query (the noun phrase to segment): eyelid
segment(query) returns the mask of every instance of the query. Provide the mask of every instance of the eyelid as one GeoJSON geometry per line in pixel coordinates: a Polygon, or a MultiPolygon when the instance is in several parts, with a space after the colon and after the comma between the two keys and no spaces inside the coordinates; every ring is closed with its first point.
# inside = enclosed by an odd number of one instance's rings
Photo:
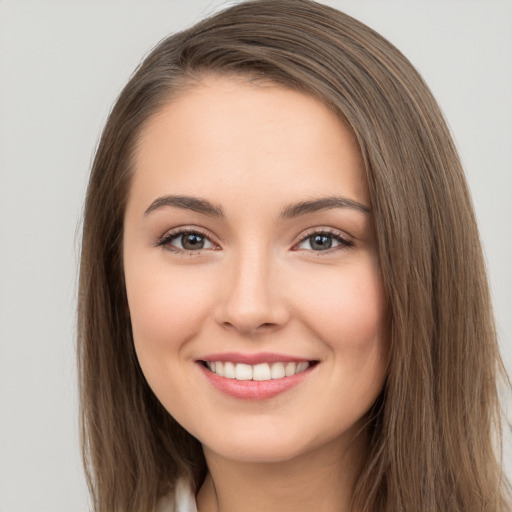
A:
{"type": "MultiPolygon", "coordinates": [[[[211,234],[202,228],[188,225],[189,226],[178,226],[167,231],[158,239],[154,245],[179,254],[196,256],[205,251],[219,250],[220,246],[214,239],[211,234]],[[193,251],[179,248],[171,245],[171,242],[184,234],[197,234],[208,240],[216,248],[198,249],[193,251]]],[[[329,227],[315,227],[309,229],[301,234],[293,245],[291,249],[295,251],[302,250],[309,252],[313,252],[318,255],[329,254],[338,250],[347,249],[355,244],[343,231],[329,227]],[[337,240],[340,245],[319,251],[298,248],[299,245],[314,235],[327,235],[337,240]]]]}
{"type": "Polygon", "coordinates": [[[157,247],[161,247],[172,252],[185,255],[195,256],[200,254],[204,251],[219,250],[219,245],[210,234],[200,227],[187,225],[188,226],[178,226],[167,231],[158,239],[154,245],[157,247]],[[193,251],[179,248],[171,245],[171,242],[185,234],[196,234],[202,236],[215,246],[215,248],[199,249],[193,251]]]}
{"type": "Polygon", "coordinates": [[[340,250],[346,249],[354,245],[352,239],[343,232],[337,229],[328,227],[314,227],[301,234],[297,241],[293,245],[292,250],[305,250],[309,252],[313,252],[318,255],[327,254],[340,250]],[[308,250],[304,249],[299,249],[298,246],[309,238],[314,235],[327,235],[332,237],[340,242],[340,245],[321,251],[315,251],[312,249],[308,250]]]}

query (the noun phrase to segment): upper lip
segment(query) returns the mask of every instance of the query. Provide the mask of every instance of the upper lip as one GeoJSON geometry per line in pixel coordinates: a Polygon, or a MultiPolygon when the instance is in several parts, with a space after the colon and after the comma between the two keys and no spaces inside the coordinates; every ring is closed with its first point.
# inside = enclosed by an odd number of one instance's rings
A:
{"type": "Polygon", "coordinates": [[[313,361],[312,359],[276,353],[264,352],[249,354],[251,353],[226,352],[221,353],[209,354],[199,358],[198,361],[213,362],[229,362],[253,365],[264,363],[287,362],[296,362],[296,363],[313,361]]]}

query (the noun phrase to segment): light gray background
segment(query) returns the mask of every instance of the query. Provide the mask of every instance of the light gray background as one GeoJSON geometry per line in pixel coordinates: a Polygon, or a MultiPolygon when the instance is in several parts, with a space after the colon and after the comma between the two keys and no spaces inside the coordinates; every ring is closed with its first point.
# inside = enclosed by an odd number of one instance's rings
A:
{"type": "MultiPolygon", "coordinates": [[[[0,508],[1,512],[87,511],[88,502],[78,450],[74,326],[77,259],[77,232],[88,171],[95,146],[111,105],[142,56],[168,33],[184,28],[228,1],[121,0],[100,1],[0,0],[0,508]]],[[[325,2],[359,18],[389,38],[411,59],[429,83],[446,114],[462,156],[473,194],[487,258],[503,353],[509,372],[512,368],[512,160],[512,2],[507,0],[396,1],[388,0],[333,0],[325,2]]],[[[507,465],[512,466],[512,451],[509,444],[506,450],[507,465]]]]}

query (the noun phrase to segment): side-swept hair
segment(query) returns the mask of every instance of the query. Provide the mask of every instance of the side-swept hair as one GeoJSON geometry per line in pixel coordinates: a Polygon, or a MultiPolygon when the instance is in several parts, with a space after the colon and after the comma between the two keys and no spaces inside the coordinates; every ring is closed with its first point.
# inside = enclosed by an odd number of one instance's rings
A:
{"type": "Polygon", "coordinates": [[[200,443],[177,424],[158,401],[143,378],[134,350],[123,275],[122,248],[124,211],[133,170],[132,159],[142,125],[176,94],[211,74],[242,76],[273,82],[318,98],[354,131],[365,164],[383,279],[389,304],[391,350],[389,370],[384,390],[370,413],[368,429],[371,448],[355,489],[354,505],[364,512],[505,512],[508,508],[506,481],[499,461],[501,422],[496,382],[502,371],[482,253],[472,205],[458,155],[438,105],[417,71],[393,45],[362,23],[330,7],[307,0],[253,0],[236,5],[162,41],[141,64],[120,95],[105,126],[92,169],[85,205],[79,291],[78,346],[82,439],[86,472],[96,512],[147,512],[153,510],[159,498],[173,490],[177,476],[186,475],[199,487],[206,471],[200,443]]]}

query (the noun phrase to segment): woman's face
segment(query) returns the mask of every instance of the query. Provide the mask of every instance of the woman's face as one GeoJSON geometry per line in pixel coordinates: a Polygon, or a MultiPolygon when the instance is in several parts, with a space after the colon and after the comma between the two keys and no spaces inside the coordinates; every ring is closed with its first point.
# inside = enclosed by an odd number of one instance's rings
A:
{"type": "Polygon", "coordinates": [[[135,171],[125,215],[124,262],[128,299],[137,356],[149,385],[169,413],[211,453],[243,461],[283,461],[329,445],[348,443],[383,387],[387,360],[386,305],[371,219],[369,196],[361,157],[351,132],[327,108],[311,97],[271,84],[250,84],[237,79],[209,78],[176,97],[144,126],[135,157],[135,171]]]}

